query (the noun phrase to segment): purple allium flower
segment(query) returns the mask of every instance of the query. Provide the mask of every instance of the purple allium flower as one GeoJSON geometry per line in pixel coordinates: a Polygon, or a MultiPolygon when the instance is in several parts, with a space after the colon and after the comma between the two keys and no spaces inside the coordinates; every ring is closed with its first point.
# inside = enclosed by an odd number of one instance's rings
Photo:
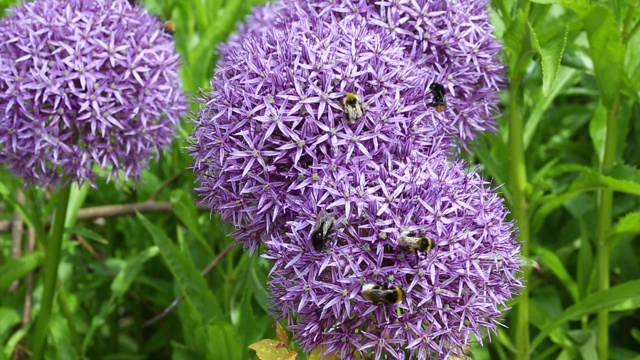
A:
{"type": "Polygon", "coordinates": [[[495,190],[474,170],[466,170],[463,161],[451,162],[437,151],[424,157],[416,156],[406,160],[375,163],[364,160],[351,162],[351,170],[344,168],[327,176],[328,186],[310,190],[298,216],[286,224],[286,235],[280,232],[271,234],[265,257],[274,261],[269,284],[272,294],[272,308],[278,319],[286,319],[295,338],[306,352],[320,345],[327,345],[327,352],[338,352],[341,359],[370,358],[426,359],[460,355],[470,342],[482,342],[482,335],[495,331],[505,304],[523,286],[515,274],[520,271],[520,243],[515,241],[514,223],[506,219],[508,211],[495,190]],[[375,282],[383,287],[395,285],[405,290],[406,299],[396,305],[373,305],[361,297],[362,285],[375,282]],[[315,252],[309,239],[320,209],[336,217],[336,230],[324,251],[315,252]],[[397,245],[396,240],[402,231],[410,231],[433,240],[436,246],[428,252],[406,252],[397,245]]]}
{"type": "Polygon", "coordinates": [[[447,107],[444,116],[453,121],[458,130],[457,137],[461,140],[460,144],[465,147],[479,132],[496,131],[497,92],[504,83],[503,66],[500,61],[501,44],[492,33],[494,27],[490,24],[487,9],[489,2],[482,0],[383,0],[376,1],[356,0],[310,0],[301,2],[296,0],[283,0],[285,6],[300,2],[312,16],[319,16],[324,19],[363,19],[370,28],[399,40],[419,67],[425,67],[430,74],[430,80],[443,84],[447,91],[447,107]]]}
{"type": "MultiPolygon", "coordinates": [[[[202,100],[205,105],[195,120],[195,129],[189,150],[195,161],[193,166],[200,184],[195,190],[222,218],[235,226],[234,236],[253,252],[261,241],[302,211],[307,212],[304,203],[318,194],[317,190],[329,184],[325,179],[352,167],[353,163],[365,161],[380,164],[404,158],[418,150],[426,150],[433,146],[434,139],[455,131],[448,119],[425,104],[425,89],[432,80],[433,74],[417,67],[407,59],[412,56],[395,40],[352,19],[333,22],[311,17],[293,5],[283,11],[269,29],[247,29],[245,35],[221,48],[223,60],[212,81],[212,92],[202,100]],[[343,100],[347,92],[357,94],[364,115],[355,121],[346,120],[343,100]]],[[[447,148],[450,141],[444,140],[438,146],[447,148]]],[[[360,191],[366,191],[369,184],[361,184],[360,191]]]]}
{"type": "Polygon", "coordinates": [[[90,1],[86,0],[37,0],[11,9],[1,22],[0,45],[0,162],[5,163],[13,174],[24,178],[26,183],[41,185],[62,182],[94,182],[96,174],[111,177],[138,178],[152,152],[167,147],[172,140],[180,116],[187,112],[177,68],[179,59],[170,36],[164,33],[160,21],[137,6],[132,8],[125,0],[90,1]]]}

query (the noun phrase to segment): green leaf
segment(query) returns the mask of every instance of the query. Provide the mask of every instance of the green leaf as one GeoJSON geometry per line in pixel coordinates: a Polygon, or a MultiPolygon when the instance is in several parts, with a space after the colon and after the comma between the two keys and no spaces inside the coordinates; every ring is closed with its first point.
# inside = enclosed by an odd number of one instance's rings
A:
{"type": "Polygon", "coordinates": [[[21,323],[21,318],[20,314],[17,309],[6,307],[0,307],[0,344],[4,343],[5,338],[9,333],[10,330],[17,324],[21,323]]]}
{"type": "Polygon", "coordinates": [[[609,231],[608,237],[611,239],[617,237],[625,235],[631,235],[640,234],[640,212],[633,212],[626,215],[620,219],[618,221],[609,231]]]}
{"type": "Polygon", "coordinates": [[[30,227],[35,227],[31,214],[24,206],[21,202],[17,200],[16,196],[16,192],[10,190],[0,181],[0,198],[4,199],[7,203],[11,205],[15,210],[19,212],[25,223],[30,227]]]}
{"type": "Polygon", "coordinates": [[[216,324],[212,324],[207,328],[208,340],[208,351],[211,359],[238,359],[247,358],[246,354],[242,354],[241,344],[238,338],[238,335],[232,326],[227,323],[218,323],[216,324]]]}
{"type": "Polygon", "coordinates": [[[598,360],[596,348],[596,336],[593,331],[585,330],[573,330],[568,332],[569,337],[575,342],[581,355],[581,360],[598,360]]]}
{"type": "Polygon", "coordinates": [[[539,254],[541,262],[545,264],[564,285],[576,303],[579,301],[579,294],[577,285],[564,266],[563,262],[560,259],[555,253],[544,248],[541,247],[535,250],[539,254]]]}
{"type": "Polygon", "coordinates": [[[589,287],[589,283],[592,274],[594,270],[593,265],[593,255],[592,246],[588,238],[582,237],[580,239],[581,242],[579,247],[577,269],[577,277],[580,299],[581,299],[587,295],[589,287]]]}
{"type": "Polygon", "coordinates": [[[108,245],[109,241],[101,235],[91,230],[78,226],[74,226],[76,227],[71,227],[64,230],[69,234],[77,234],[87,239],[92,240],[104,245],[108,245]]]}
{"type": "Polygon", "coordinates": [[[595,313],[603,310],[616,311],[635,309],[640,307],[640,280],[635,280],[618,285],[609,289],[597,292],[586,297],[583,301],[568,308],[558,317],[543,329],[535,338],[532,343],[532,348],[536,348],[546,337],[552,330],[568,321],[576,320],[583,316],[595,313]]]}
{"type": "Polygon", "coordinates": [[[199,357],[192,351],[191,351],[189,347],[183,344],[173,341],[172,340],[171,345],[173,350],[171,360],[201,360],[201,357],[199,357]]]}
{"type": "Polygon", "coordinates": [[[594,66],[595,76],[603,103],[607,109],[612,109],[614,105],[621,86],[623,64],[625,55],[625,49],[614,14],[610,12],[607,8],[600,6],[594,6],[588,14],[583,19],[589,41],[590,49],[590,53],[594,66]]]}
{"type": "Polygon", "coordinates": [[[588,13],[591,7],[590,0],[532,0],[532,2],[542,4],[560,4],[572,10],[581,15],[584,15],[588,13]]]}
{"type": "Polygon", "coordinates": [[[190,303],[196,311],[201,324],[206,325],[220,318],[221,310],[218,301],[209,289],[204,279],[193,263],[187,260],[189,258],[178,249],[167,237],[161,229],[154,225],[142,214],[138,213],[137,215],[140,221],[152,237],[181,289],[186,301],[190,303]]]}
{"type": "Polygon", "coordinates": [[[572,68],[564,66],[560,66],[558,69],[557,76],[552,84],[548,94],[539,101],[535,102],[534,107],[525,125],[524,132],[524,137],[525,149],[529,146],[534,135],[544,114],[553,103],[554,99],[562,92],[566,89],[575,85],[583,76],[582,72],[572,68]]]}
{"type": "Polygon", "coordinates": [[[139,253],[132,258],[126,261],[125,265],[122,269],[116,276],[111,284],[112,298],[118,298],[125,294],[133,282],[142,270],[145,262],[154,257],[159,253],[159,248],[156,246],[152,246],[139,253]]]}
{"type": "Polygon", "coordinates": [[[189,233],[196,237],[202,247],[206,250],[208,255],[212,258],[214,255],[212,248],[202,234],[197,220],[199,215],[192,196],[183,190],[176,190],[171,194],[172,211],[181,221],[185,225],[189,231],[189,233]]]}
{"type": "Polygon", "coordinates": [[[606,109],[601,101],[599,101],[597,107],[591,120],[589,126],[589,133],[591,137],[593,146],[595,148],[599,163],[602,163],[604,155],[604,148],[607,130],[607,123],[606,119],[607,113],[606,109]]]}
{"type": "Polygon", "coordinates": [[[568,27],[565,26],[564,31],[564,35],[558,34],[552,37],[548,43],[541,45],[539,44],[537,36],[532,25],[527,21],[532,37],[532,42],[535,49],[540,54],[543,77],[543,92],[545,96],[548,96],[558,73],[564,50],[568,36],[568,27]]]}
{"type": "Polygon", "coordinates": [[[509,54],[508,59],[508,64],[512,73],[511,77],[520,77],[526,66],[529,58],[533,56],[534,52],[533,50],[530,29],[526,24],[526,16],[520,8],[514,20],[509,27],[504,36],[504,42],[506,50],[509,54]]]}
{"type": "Polygon", "coordinates": [[[108,318],[113,312],[117,308],[113,301],[102,302],[102,304],[99,311],[91,317],[91,322],[88,329],[85,334],[85,338],[83,339],[82,346],[81,350],[82,352],[81,356],[83,357],[92,342],[93,336],[98,329],[105,324],[108,318]]]}
{"type": "Polygon", "coordinates": [[[268,313],[270,312],[269,308],[270,300],[269,295],[265,287],[267,280],[265,275],[258,271],[254,266],[251,270],[251,275],[253,282],[253,290],[257,303],[262,307],[264,311],[268,313]]]}
{"type": "MultiPolygon", "coordinates": [[[[611,189],[615,191],[635,195],[640,195],[640,184],[634,181],[624,180],[601,174],[589,168],[585,167],[583,171],[572,183],[569,189],[562,193],[555,193],[545,197],[538,201],[535,205],[539,205],[534,214],[532,224],[532,229],[538,229],[549,214],[570,199],[583,192],[601,189],[611,189]]],[[[621,172],[612,173],[612,175],[622,176],[621,172]]]]}
{"type": "Polygon", "coordinates": [[[0,267],[0,293],[3,293],[10,284],[26,275],[30,272],[34,270],[42,264],[44,260],[43,252],[39,252],[30,253],[16,259],[10,259],[7,263],[0,267]]]}
{"type": "Polygon", "coordinates": [[[57,314],[54,314],[51,318],[49,324],[49,333],[52,339],[51,343],[52,343],[57,355],[58,359],[67,360],[80,359],[72,343],[70,333],[65,318],[57,314]]]}

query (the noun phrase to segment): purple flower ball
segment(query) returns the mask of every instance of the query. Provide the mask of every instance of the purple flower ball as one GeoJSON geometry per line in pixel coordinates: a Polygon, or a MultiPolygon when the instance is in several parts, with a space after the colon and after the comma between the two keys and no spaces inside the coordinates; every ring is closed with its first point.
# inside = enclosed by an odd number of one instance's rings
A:
{"type": "Polygon", "coordinates": [[[520,244],[515,239],[514,223],[507,220],[508,211],[495,189],[474,170],[467,170],[463,161],[451,162],[438,151],[402,161],[390,160],[384,163],[361,161],[340,168],[324,180],[329,186],[309,190],[310,195],[301,205],[299,215],[286,224],[286,230],[272,233],[264,257],[274,262],[269,285],[272,295],[272,309],[278,319],[286,319],[295,339],[306,352],[324,344],[327,353],[338,353],[340,359],[373,358],[421,359],[454,356],[462,357],[471,342],[482,342],[482,336],[495,330],[506,304],[523,286],[516,274],[520,271],[520,244]],[[320,209],[327,216],[335,216],[335,232],[330,235],[323,250],[314,250],[311,239],[320,209]],[[393,286],[401,288],[406,297],[395,304],[373,304],[362,297],[364,284],[377,284],[393,302],[399,293],[393,286]],[[413,232],[415,237],[426,237],[434,247],[417,252],[400,247],[398,239],[403,232],[413,232]]]}
{"type": "Polygon", "coordinates": [[[172,38],[163,32],[163,24],[156,18],[137,6],[132,7],[126,0],[100,1],[76,0],[37,0],[8,10],[8,14],[0,23],[3,30],[0,34],[0,163],[6,163],[9,170],[16,176],[22,176],[27,184],[43,185],[86,181],[94,185],[95,175],[119,179],[137,178],[146,166],[151,154],[167,147],[173,139],[180,116],[186,114],[186,105],[177,69],[179,62],[172,38]]]}
{"type": "Polygon", "coordinates": [[[355,0],[311,0],[302,2],[295,0],[282,0],[285,7],[300,3],[311,16],[318,16],[325,20],[356,19],[365,23],[368,27],[400,41],[419,67],[424,67],[431,75],[430,80],[443,85],[446,91],[446,109],[442,115],[455,123],[460,146],[466,147],[480,132],[497,130],[495,119],[498,113],[498,92],[505,82],[503,75],[504,67],[500,60],[500,52],[503,48],[501,43],[493,36],[494,27],[490,24],[487,8],[490,2],[474,0],[381,0],[377,1],[355,0]]]}
{"type": "MultiPolygon", "coordinates": [[[[431,148],[439,138],[456,131],[449,121],[425,102],[425,88],[432,80],[433,74],[407,60],[412,56],[394,39],[351,19],[333,22],[311,17],[294,5],[276,15],[263,14],[259,17],[278,16],[270,28],[248,28],[243,35],[220,48],[224,60],[217,69],[211,84],[212,90],[202,101],[204,106],[197,116],[189,150],[195,161],[193,167],[198,177],[199,186],[195,190],[203,201],[235,227],[234,237],[252,251],[278,227],[282,227],[302,210],[304,205],[324,187],[337,170],[356,162],[367,161],[378,164],[404,158],[413,153],[431,148]]],[[[446,137],[436,146],[447,148],[450,142],[446,137]]]]}

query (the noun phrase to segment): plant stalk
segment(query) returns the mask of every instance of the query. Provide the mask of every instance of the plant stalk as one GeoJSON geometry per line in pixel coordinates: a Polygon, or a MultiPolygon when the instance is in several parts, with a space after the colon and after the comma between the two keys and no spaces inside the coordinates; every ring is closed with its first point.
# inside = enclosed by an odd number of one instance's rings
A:
{"type": "MultiPolygon", "coordinates": [[[[526,197],[526,190],[527,180],[523,136],[524,123],[518,109],[517,97],[519,92],[520,78],[515,76],[511,79],[510,92],[509,142],[510,158],[509,174],[513,216],[519,229],[519,239],[522,243],[521,254],[524,259],[529,258],[529,245],[530,227],[528,213],[528,203],[526,197]]],[[[531,270],[529,266],[523,266],[523,281],[526,287],[522,290],[517,307],[517,322],[515,333],[517,354],[516,358],[520,360],[528,360],[530,356],[529,311],[529,290],[527,286],[531,270]]]]}
{"type": "MultiPolygon", "coordinates": [[[[598,193],[597,246],[596,256],[597,276],[598,291],[608,290],[610,286],[609,271],[609,263],[610,251],[608,239],[608,233],[611,226],[613,207],[613,190],[609,189],[600,189],[598,193]]],[[[607,131],[605,140],[603,160],[600,168],[601,172],[605,172],[614,166],[617,144],[617,122],[620,97],[618,96],[612,108],[607,110],[607,131]]],[[[607,310],[598,312],[597,319],[597,348],[599,359],[608,359],[608,348],[609,314],[607,310]]]]}
{"type": "Polygon", "coordinates": [[[51,234],[48,242],[45,247],[46,251],[45,262],[43,272],[44,284],[44,288],[41,306],[36,325],[33,347],[34,350],[32,360],[39,360],[43,358],[51,313],[57,280],[57,276],[61,253],[62,241],[64,233],[64,226],[69,199],[71,186],[67,185],[59,188],[58,202],[51,234]]]}

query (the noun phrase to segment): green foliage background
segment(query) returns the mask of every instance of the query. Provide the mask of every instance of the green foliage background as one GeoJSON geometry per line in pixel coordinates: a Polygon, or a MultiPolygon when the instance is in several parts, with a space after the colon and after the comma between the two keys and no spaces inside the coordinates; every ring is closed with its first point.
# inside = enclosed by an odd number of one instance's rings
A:
{"type": "MultiPolygon", "coordinates": [[[[640,108],[637,101],[640,93],[640,13],[638,0],[591,1],[587,0],[494,0],[492,17],[497,37],[504,40],[509,84],[502,97],[504,107],[498,134],[483,136],[466,155],[501,187],[525,242],[527,292],[515,300],[498,335],[486,347],[474,346],[474,359],[640,359],[640,182],[640,108]],[[602,322],[598,327],[597,312],[602,322]]],[[[191,163],[183,148],[192,129],[186,118],[171,152],[153,164],[138,183],[121,186],[99,183],[98,189],[73,188],[68,213],[73,219],[81,208],[155,201],[171,203],[169,211],[105,217],[95,221],[68,221],[57,293],[49,329],[47,359],[244,359],[256,357],[246,346],[265,338],[275,338],[275,329],[267,311],[268,297],[265,287],[269,264],[255,256],[250,257],[236,246],[204,277],[199,273],[219,254],[228,250],[227,228],[196,207],[192,192],[195,177],[185,169],[191,163]],[[171,313],[153,325],[143,326],[181,295],[185,298],[171,313]]],[[[215,45],[225,40],[257,0],[148,0],[143,3],[151,12],[177,23],[176,43],[183,60],[182,75],[185,90],[193,97],[202,89],[207,90],[216,59],[215,45]]],[[[19,258],[11,257],[12,232],[0,231],[0,360],[10,359],[27,349],[43,291],[39,269],[45,258],[42,244],[19,258]],[[30,322],[21,325],[27,294],[33,293],[30,322]],[[27,281],[29,273],[35,273],[32,293],[27,281]]],[[[11,221],[18,213],[31,227],[52,214],[56,192],[25,190],[26,202],[18,196],[24,185],[2,168],[0,172],[0,220],[11,221]]],[[[1,11],[15,2],[0,0],[1,11]]]]}

